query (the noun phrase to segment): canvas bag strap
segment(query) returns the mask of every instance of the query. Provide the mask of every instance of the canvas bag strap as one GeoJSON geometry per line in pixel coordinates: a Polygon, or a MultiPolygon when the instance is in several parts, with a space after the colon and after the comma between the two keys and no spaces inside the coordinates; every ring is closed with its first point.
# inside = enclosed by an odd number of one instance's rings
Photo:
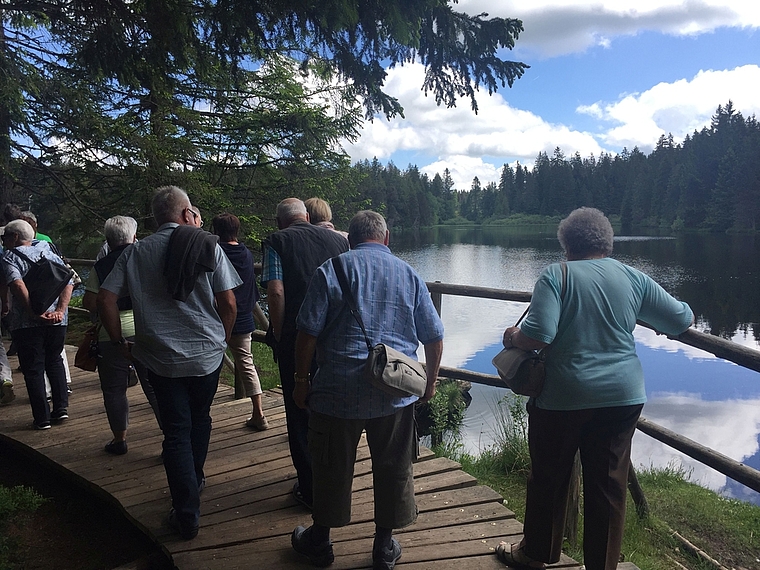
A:
{"type": "Polygon", "coordinates": [[[343,294],[344,300],[347,304],[351,313],[358,323],[364,335],[366,344],[369,351],[372,351],[372,345],[367,334],[365,327],[349,285],[345,270],[342,264],[337,257],[333,257],[331,262],[343,294]]]}

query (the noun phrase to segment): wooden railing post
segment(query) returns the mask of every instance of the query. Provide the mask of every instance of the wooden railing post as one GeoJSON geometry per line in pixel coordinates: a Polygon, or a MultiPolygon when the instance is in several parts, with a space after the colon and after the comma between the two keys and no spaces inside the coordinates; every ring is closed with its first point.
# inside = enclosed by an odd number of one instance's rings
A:
{"type": "MultiPolygon", "coordinates": [[[[442,305],[442,293],[438,291],[434,291],[430,293],[435,308],[440,318],[441,315],[442,305]]],[[[439,281],[435,281],[435,283],[442,283],[439,281]]]]}
{"type": "Polygon", "coordinates": [[[578,450],[574,457],[568,492],[568,500],[566,505],[565,528],[565,536],[571,545],[577,546],[578,540],[578,530],[580,510],[580,492],[581,470],[580,452],[578,450]]]}
{"type": "Polygon", "coordinates": [[[633,501],[635,505],[637,514],[640,519],[646,519],[650,514],[648,503],[638,479],[632,463],[629,467],[628,476],[628,487],[633,501]]]}

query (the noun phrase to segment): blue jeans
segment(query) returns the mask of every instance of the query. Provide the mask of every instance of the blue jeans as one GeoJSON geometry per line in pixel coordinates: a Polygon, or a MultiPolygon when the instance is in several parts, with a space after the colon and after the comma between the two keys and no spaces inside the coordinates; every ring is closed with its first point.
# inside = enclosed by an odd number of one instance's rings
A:
{"type": "Polygon", "coordinates": [[[68,396],[65,372],[61,355],[63,349],[67,326],[40,326],[38,327],[22,328],[12,331],[12,337],[17,347],[19,361],[27,388],[35,424],[40,425],[50,421],[50,407],[47,401],[44,376],[46,371],[50,381],[53,404],[53,411],[57,412],[68,409],[68,396]]]}
{"type": "Polygon", "coordinates": [[[158,375],[149,370],[148,377],[154,390],[161,418],[164,436],[163,447],[163,459],[174,510],[181,529],[188,530],[198,528],[200,513],[199,486],[204,476],[203,469],[208,451],[211,429],[210,408],[218,386],[218,380],[222,362],[214,372],[205,376],[170,378],[158,375]]]}

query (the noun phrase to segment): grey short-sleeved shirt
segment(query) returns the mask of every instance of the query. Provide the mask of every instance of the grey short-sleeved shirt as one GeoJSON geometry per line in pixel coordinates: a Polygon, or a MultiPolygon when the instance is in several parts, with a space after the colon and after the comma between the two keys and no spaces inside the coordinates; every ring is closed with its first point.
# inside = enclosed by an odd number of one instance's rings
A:
{"type": "Polygon", "coordinates": [[[132,354],[149,369],[160,376],[171,377],[202,376],[212,373],[220,364],[226,347],[224,326],[215,306],[214,294],[239,287],[242,281],[220,247],[216,246],[216,270],[200,275],[186,302],[174,300],[168,292],[164,270],[165,257],[171,233],[179,224],[169,223],[161,226],[156,233],[128,247],[116,262],[114,269],[100,287],[121,296],[129,295],[132,299],[135,322],[135,343],[132,354]]]}

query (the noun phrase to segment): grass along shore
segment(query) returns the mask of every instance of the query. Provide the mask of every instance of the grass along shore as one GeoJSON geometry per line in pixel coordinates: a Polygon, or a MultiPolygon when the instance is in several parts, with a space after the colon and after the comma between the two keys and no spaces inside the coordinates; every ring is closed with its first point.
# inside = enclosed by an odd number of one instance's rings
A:
{"type": "MultiPolygon", "coordinates": [[[[666,468],[637,470],[638,478],[649,504],[650,514],[646,519],[639,518],[629,495],[622,553],[626,561],[634,562],[641,570],[669,570],[686,568],[690,570],[714,570],[720,567],[753,570],[760,570],[760,506],[725,498],[689,480],[690,474],[676,465],[666,468]]],[[[530,462],[527,443],[527,417],[523,397],[508,395],[496,405],[495,414],[496,444],[476,457],[463,453],[454,436],[448,442],[435,448],[436,453],[460,462],[464,470],[501,494],[507,507],[514,512],[520,521],[524,520],[525,491],[530,462]]],[[[577,545],[566,542],[563,550],[574,559],[582,562],[583,516],[580,512],[577,545]]]]}

